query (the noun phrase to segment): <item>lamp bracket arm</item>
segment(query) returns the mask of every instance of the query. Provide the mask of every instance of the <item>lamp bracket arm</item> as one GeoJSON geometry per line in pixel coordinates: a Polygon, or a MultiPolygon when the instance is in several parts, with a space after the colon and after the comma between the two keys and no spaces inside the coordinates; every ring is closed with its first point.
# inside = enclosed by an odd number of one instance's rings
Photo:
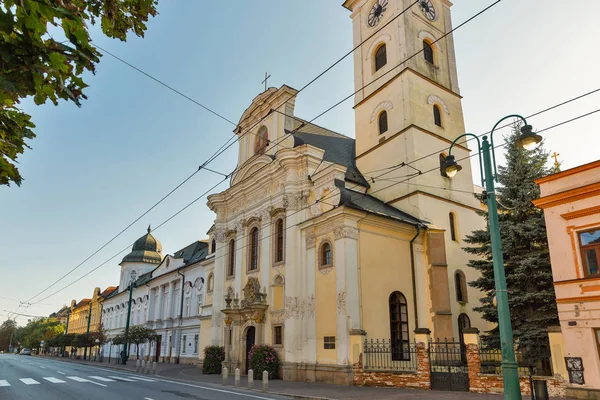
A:
{"type": "Polygon", "coordinates": [[[489,134],[490,138],[492,158],[493,162],[494,174],[494,180],[498,183],[497,174],[497,169],[495,155],[495,149],[493,135],[496,129],[500,123],[509,118],[517,118],[521,120],[527,126],[527,122],[525,118],[519,114],[511,114],[502,118],[498,121],[496,123],[492,129],[489,134]]]}

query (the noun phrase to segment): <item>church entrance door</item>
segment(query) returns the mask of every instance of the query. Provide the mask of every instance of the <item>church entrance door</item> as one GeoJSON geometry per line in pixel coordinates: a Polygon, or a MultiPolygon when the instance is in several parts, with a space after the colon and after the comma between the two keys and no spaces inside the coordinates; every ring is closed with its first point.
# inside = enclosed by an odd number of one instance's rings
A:
{"type": "Polygon", "coordinates": [[[251,326],[250,326],[247,331],[246,338],[246,353],[245,359],[246,361],[245,366],[245,370],[246,376],[248,373],[249,368],[250,370],[250,360],[249,353],[252,347],[255,343],[255,331],[256,333],[255,327],[251,326]]]}

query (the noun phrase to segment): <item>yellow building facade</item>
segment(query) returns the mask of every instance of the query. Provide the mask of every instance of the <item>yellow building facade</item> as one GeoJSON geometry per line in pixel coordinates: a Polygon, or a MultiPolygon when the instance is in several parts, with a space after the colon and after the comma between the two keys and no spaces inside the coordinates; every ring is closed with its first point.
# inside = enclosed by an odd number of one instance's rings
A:
{"type": "Polygon", "coordinates": [[[279,349],[283,379],[350,384],[353,364],[359,362],[365,339],[390,339],[393,348],[404,349],[415,339],[415,331],[443,338],[460,338],[462,329],[473,326],[487,331],[487,324],[473,310],[482,295],[466,284],[478,275],[466,266],[470,258],[461,248],[463,236],[486,225],[476,213],[482,206],[472,194],[479,190],[472,184],[468,146],[459,143],[454,154],[466,170],[452,181],[440,173],[440,163],[453,139],[465,132],[452,37],[441,37],[451,29],[450,2],[433,0],[427,9],[403,0],[347,0],[343,6],[351,11],[355,46],[361,45],[354,55],[356,96],[355,101],[356,140],[307,122],[293,115],[297,91],[290,87],[270,88],[256,97],[242,116],[235,132],[239,137],[238,167],[227,190],[209,197],[208,206],[216,213],[215,226],[208,232],[215,262],[207,267],[206,301],[203,307],[212,310],[211,318],[201,322],[201,344],[225,345],[227,367],[248,370],[247,352],[254,343],[268,343],[279,349]],[[408,7],[395,23],[388,23],[408,7]],[[425,51],[403,62],[420,49],[425,51]]]}
{"type": "Polygon", "coordinates": [[[71,334],[84,334],[88,332],[88,318],[89,320],[89,332],[98,332],[101,325],[102,303],[105,298],[117,289],[116,287],[112,286],[101,292],[100,288],[95,288],[91,299],[83,299],[78,302],[72,300],[68,316],[67,329],[66,333],[71,334]]]}

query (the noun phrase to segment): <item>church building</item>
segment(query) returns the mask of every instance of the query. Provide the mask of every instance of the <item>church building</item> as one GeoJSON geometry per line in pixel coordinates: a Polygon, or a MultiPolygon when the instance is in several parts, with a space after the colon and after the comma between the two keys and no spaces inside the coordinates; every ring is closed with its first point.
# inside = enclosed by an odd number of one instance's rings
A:
{"type": "Polygon", "coordinates": [[[485,221],[475,213],[483,207],[472,193],[481,191],[472,182],[469,147],[463,142],[456,145],[453,152],[465,171],[450,180],[439,168],[453,139],[465,132],[452,35],[443,36],[452,29],[449,0],[424,0],[411,7],[413,0],[346,0],[343,5],[351,14],[354,44],[360,47],[354,52],[355,118],[355,139],[310,123],[294,115],[297,90],[285,85],[260,93],[242,115],[234,132],[239,136],[238,166],[226,191],[209,196],[208,205],[217,215],[209,234],[210,260],[205,266],[207,281],[202,316],[200,342],[226,346],[226,366],[248,371],[247,353],[253,344],[266,343],[278,348],[284,379],[350,384],[352,367],[359,359],[365,339],[391,339],[392,350],[401,356],[414,339],[415,332],[431,332],[432,337],[460,339],[462,329],[473,326],[487,331],[488,325],[474,310],[481,295],[466,283],[477,278],[477,272],[467,267],[470,256],[462,250],[464,236],[485,226],[485,221]]]}

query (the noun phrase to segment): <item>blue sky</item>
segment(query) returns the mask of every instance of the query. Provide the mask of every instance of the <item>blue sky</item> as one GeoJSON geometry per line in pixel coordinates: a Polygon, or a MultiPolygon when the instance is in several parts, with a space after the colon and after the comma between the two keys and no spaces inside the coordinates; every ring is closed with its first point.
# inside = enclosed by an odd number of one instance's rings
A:
{"type": "MultiPolygon", "coordinates": [[[[27,300],[87,257],[189,175],[232,135],[233,126],[107,55],[100,62],[96,75],[86,76],[88,100],[79,108],[72,104],[35,106],[30,102],[23,103],[37,125],[37,138],[30,143],[33,148],[19,158],[20,170],[25,179],[22,186],[0,187],[0,266],[4,278],[0,286],[0,320],[19,303],[9,299],[27,300]]],[[[300,2],[268,0],[221,2],[195,1],[175,2],[159,1],[159,15],[149,22],[145,39],[131,38],[126,44],[105,38],[94,28],[94,41],[105,48],[235,122],[262,88],[265,71],[271,73],[270,86],[287,84],[298,89],[352,48],[351,19],[339,0],[307,0],[300,2]]],[[[526,115],[599,87],[600,77],[596,72],[600,61],[595,41],[600,35],[597,19],[600,3],[592,0],[578,2],[577,8],[559,0],[533,1],[505,0],[455,33],[459,80],[467,130],[476,133],[486,132],[502,116],[516,112],[526,115]]],[[[202,170],[178,191],[48,293],[62,287],[103,262],[144,234],[149,223],[154,227],[222,179],[217,175],[202,170]]],[[[297,97],[296,115],[309,119],[353,92],[353,68],[351,56],[297,97]]],[[[600,113],[547,132],[546,147],[559,152],[565,169],[597,159],[597,149],[579,147],[579,141],[592,139],[600,122],[600,113]]],[[[204,238],[213,218],[204,198],[154,233],[169,254],[194,241],[204,238]]],[[[21,312],[33,315],[46,315],[71,300],[91,296],[94,286],[117,285],[121,255],[68,289],[21,312]]],[[[600,93],[530,120],[538,130],[598,108],[600,93]]],[[[350,100],[314,122],[354,137],[354,116],[350,100]]],[[[492,1],[456,1],[452,11],[455,26],[492,1]]],[[[209,165],[214,169],[228,173],[236,167],[237,145],[209,165]]]]}

